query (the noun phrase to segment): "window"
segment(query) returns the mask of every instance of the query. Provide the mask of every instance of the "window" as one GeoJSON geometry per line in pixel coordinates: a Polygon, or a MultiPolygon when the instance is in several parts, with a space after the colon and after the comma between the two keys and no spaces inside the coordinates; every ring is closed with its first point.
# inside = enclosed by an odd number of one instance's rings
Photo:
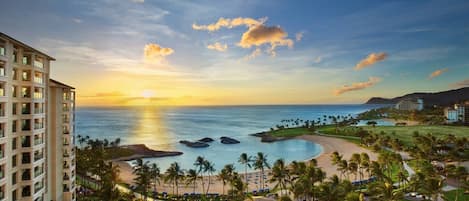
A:
{"type": "Polygon", "coordinates": [[[18,70],[15,68],[13,68],[12,73],[12,78],[13,80],[17,80],[18,71],[17,73],[18,70]]]}
{"type": "Polygon", "coordinates": [[[34,119],[34,129],[40,129],[44,128],[44,121],[41,117],[41,119],[34,119]]]}
{"type": "Polygon", "coordinates": [[[17,197],[17,190],[16,189],[12,191],[12,201],[17,201],[18,200],[17,197]]]}
{"type": "Polygon", "coordinates": [[[64,91],[63,94],[63,100],[67,100],[65,101],[70,100],[70,94],[66,91],[64,91]]]}
{"type": "Polygon", "coordinates": [[[0,116],[5,116],[5,107],[6,103],[0,103],[0,116]]]}
{"type": "Polygon", "coordinates": [[[19,87],[13,85],[12,88],[12,97],[16,98],[17,96],[17,90],[18,92],[17,88],[19,87]]]}
{"type": "Polygon", "coordinates": [[[23,153],[22,154],[22,164],[27,164],[31,163],[31,154],[29,152],[25,152],[23,153]]]}
{"type": "Polygon", "coordinates": [[[2,144],[0,146],[0,158],[4,158],[5,156],[5,146],[6,145],[2,144]]]}
{"type": "Polygon", "coordinates": [[[22,103],[21,106],[21,110],[23,115],[26,114],[31,114],[31,104],[29,103],[22,103]]]}
{"type": "Polygon", "coordinates": [[[44,104],[42,103],[34,103],[34,113],[37,114],[42,113],[44,112],[43,107],[44,104]]]}
{"type": "Polygon", "coordinates": [[[22,122],[22,131],[30,131],[31,129],[31,120],[29,119],[23,119],[22,122]]]}
{"type": "Polygon", "coordinates": [[[13,155],[12,158],[12,166],[13,168],[17,166],[17,155],[13,155]]]}
{"type": "Polygon", "coordinates": [[[5,123],[0,123],[0,138],[6,137],[5,136],[5,123]]]}
{"type": "Polygon", "coordinates": [[[31,65],[31,55],[29,54],[24,54],[22,58],[22,64],[25,65],[31,65]]]}
{"type": "Polygon", "coordinates": [[[43,159],[44,155],[42,150],[40,151],[35,151],[34,154],[34,161],[37,161],[43,159]]]}
{"type": "Polygon", "coordinates": [[[6,178],[5,177],[5,165],[1,165],[0,168],[0,179],[6,178]]]}
{"type": "Polygon", "coordinates": [[[0,61],[0,76],[6,76],[5,71],[5,65],[3,61],[0,61]]]}
{"type": "Polygon", "coordinates": [[[6,95],[5,91],[6,83],[2,82],[0,82],[0,96],[5,96],[6,95]]]}
{"type": "Polygon", "coordinates": [[[43,58],[36,56],[35,55],[34,66],[39,68],[43,68],[44,64],[43,63],[43,58]]]}
{"type": "Polygon", "coordinates": [[[43,143],[43,134],[36,134],[38,135],[34,135],[34,145],[38,145],[43,143]]]}
{"type": "Polygon", "coordinates": [[[31,147],[31,137],[29,136],[21,136],[21,143],[23,148],[31,147]]]}
{"type": "Polygon", "coordinates": [[[17,138],[16,137],[12,139],[12,150],[16,150],[17,146],[17,138]]]}
{"type": "Polygon", "coordinates": [[[36,177],[42,175],[44,172],[44,165],[42,164],[39,166],[34,167],[34,177],[36,177]]]}
{"type": "Polygon", "coordinates": [[[37,99],[42,99],[44,95],[43,96],[43,91],[45,91],[41,88],[35,87],[34,90],[34,98],[37,99]]]}
{"type": "Polygon", "coordinates": [[[12,131],[14,134],[17,130],[17,120],[12,120],[12,131]]]}
{"type": "Polygon", "coordinates": [[[22,189],[22,197],[30,197],[31,195],[31,188],[28,184],[28,186],[24,186],[22,189]]]}
{"type": "Polygon", "coordinates": [[[6,42],[2,41],[0,43],[0,56],[5,56],[6,52],[5,43],[6,42]]]}
{"type": "Polygon", "coordinates": [[[22,81],[31,81],[31,71],[22,71],[22,81]]]}
{"type": "Polygon", "coordinates": [[[34,184],[34,190],[35,190],[34,192],[36,193],[41,190],[42,190],[43,186],[44,188],[44,184],[43,180],[39,181],[34,184]]]}
{"type": "Polygon", "coordinates": [[[17,172],[13,172],[15,173],[12,173],[12,185],[15,185],[17,182],[17,172]]]}
{"type": "Polygon", "coordinates": [[[34,75],[34,82],[39,84],[43,84],[43,74],[40,72],[35,72],[34,75]]]}
{"type": "Polygon", "coordinates": [[[21,91],[23,99],[24,98],[31,98],[31,88],[29,87],[22,87],[21,91]]]}
{"type": "Polygon", "coordinates": [[[12,59],[13,57],[13,62],[16,63],[18,63],[18,51],[15,49],[13,52],[12,59]]]}
{"type": "Polygon", "coordinates": [[[17,107],[18,103],[12,103],[12,115],[17,115],[17,107]]]}

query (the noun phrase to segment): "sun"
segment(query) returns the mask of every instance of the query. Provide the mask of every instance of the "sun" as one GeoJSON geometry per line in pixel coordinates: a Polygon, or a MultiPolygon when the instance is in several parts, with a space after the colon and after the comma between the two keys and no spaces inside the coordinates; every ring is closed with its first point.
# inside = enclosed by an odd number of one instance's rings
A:
{"type": "Polygon", "coordinates": [[[142,97],[148,99],[153,97],[154,96],[154,92],[151,90],[143,90],[142,93],[142,97]]]}

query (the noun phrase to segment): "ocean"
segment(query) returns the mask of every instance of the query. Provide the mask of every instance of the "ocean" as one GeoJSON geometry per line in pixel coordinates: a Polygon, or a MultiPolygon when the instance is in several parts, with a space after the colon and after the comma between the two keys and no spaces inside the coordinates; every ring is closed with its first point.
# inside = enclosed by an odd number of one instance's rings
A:
{"type": "Polygon", "coordinates": [[[263,131],[268,130],[278,124],[284,119],[297,119],[312,120],[323,119],[323,115],[355,115],[370,109],[380,107],[380,105],[361,105],[291,105],[269,106],[196,106],[166,107],[146,106],[112,107],[77,107],[76,112],[76,135],[88,136],[95,138],[113,140],[117,138],[121,138],[121,144],[145,144],[152,149],[172,151],[181,151],[185,153],[179,156],[145,159],[151,162],[157,163],[163,171],[173,162],[178,162],[185,169],[193,168],[193,164],[197,156],[203,156],[215,164],[215,169],[220,170],[225,164],[234,164],[237,170],[241,171],[245,168],[237,163],[239,155],[244,152],[254,156],[258,152],[264,152],[271,164],[277,159],[282,158],[288,162],[306,160],[314,157],[321,153],[322,147],[317,144],[301,140],[290,140],[271,143],[261,143],[260,139],[249,135],[263,131]],[[206,148],[190,148],[178,142],[181,140],[197,140],[206,137],[216,139],[206,148]],[[219,140],[224,135],[238,140],[242,143],[230,145],[221,144],[219,140]]]}

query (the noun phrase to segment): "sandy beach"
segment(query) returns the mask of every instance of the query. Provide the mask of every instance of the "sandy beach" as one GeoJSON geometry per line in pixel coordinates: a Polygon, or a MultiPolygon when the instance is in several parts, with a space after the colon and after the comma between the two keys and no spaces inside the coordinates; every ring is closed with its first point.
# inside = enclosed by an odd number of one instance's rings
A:
{"type": "MultiPolygon", "coordinates": [[[[331,164],[330,155],[335,151],[336,151],[343,155],[345,159],[349,159],[353,153],[360,153],[364,152],[368,154],[371,160],[377,160],[377,154],[372,152],[372,151],[359,146],[355,144],[342,139],[317,135],[304,135],[295,138],[313,142],[319,144],[323,147],[323,151],[319,156],[315,157],[319,166],[326,172],[328,177],[334,174],[340,174],[336,169],[336,167],[331,164]]],[[[131,184],[133,183],[134,176],[132,173],[132,167],[125,161],[112,161],[120,167],[120,177],[123,182],[131,184]]],[[[261,176],[260,172],[251,172],[247,174],[249,186],[249,191],[257,190],[259,188],[258,181],[261,176]]],[[[223,183],[217,179],[215,175],[211,177],[210,193],[223,193],[223,183]]],[[[169,184],[162,183],[156,187],[158,192],[165,192],[172,193],[172,186],[169,184]]],[[[192,193],[194,189],[192,185],[181,184],[179,188],[179,193],[192,193]]],[[[195,192],[202,192],[202,186],[199,179],[195,192]]],[[[272,189],[275,184],[266,183],[266,188],[272,189]]],[[[269,172],[265,170],[265,176],[267,182],[269,172]]],[[[205,188],[208,182],[208,177],[205,177],[205,188]]],[[[225,187],[225,192],[230,188],[227,184],[225,187]]],[[[243,173],[240,169],[238,173],[243,173]]],[[[273,161],[277,159],[269,159],[273,161]]],[[[161,170],[163,173],[165,170],[161,170]]]]}

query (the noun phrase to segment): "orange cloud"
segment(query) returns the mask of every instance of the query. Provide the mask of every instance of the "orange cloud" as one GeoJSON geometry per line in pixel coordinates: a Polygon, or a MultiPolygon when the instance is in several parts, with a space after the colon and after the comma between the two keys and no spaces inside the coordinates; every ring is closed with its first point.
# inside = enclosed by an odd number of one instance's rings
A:
{"type": "Polygon", "coordinates": [[[449,70],[446,68],[442,68],[444,69],[439,69],[433,72],[429,75],[428,79],[432,79],[441,75],[445,72],[449,70]]]}
{"type": "Polygon", "coordinates": [[[252,53],[244,57],[244,60],[250,60],[255,58],[260,55],[261,55],[262,51],[261,53],[261,49],[257,48],[252,52],[252,53]]]}
{"type": "Polygon", "coordinates": [[[276,56],[275,49],[278,46],[285,46],[292,47],[294,43],[293,40],[287,38],[288,34],[284,30],[278,26],[269,27],[261,24],[262,25],[253,26],[248,29],[242,36],[241,41],[237,44],[243,48],[250,48],[253,46],[260,46],[264,44],[270,44],[268,51],[272,56],[276,56]]]}
{"type": "Polygon", "coordinates": [[[459,82],[453,84],[453,86],[458,87],[469,87],[469,79],[465,79],[467,80],[463,80],[459,82]]]}
{"type": "Polygon", "coordinates": [[[210,44],[206,47],[209,49],[218,51],[222,52],[226,51],[228,47],[227,44],[222,45],[221,43],[217,42],[213,44],[210,44]]]}
{"type": "Polygon", "coordinates": [[[263,24],[266,20],[266,18],[262,18],[258,20],[250,18],[243,18],[239,17],[234,19],[220,18],[216,23],[205,25],[198,25],[194,23],[191,27],[195,30],[206,30],[212,32],[212,31],[216,31],[222,28],[222,27],[231,28],[243,25],[250,27],[256,25],[263,24]]]}
{"type": "Polygon", "coordinates": [[[366,67],[368,67],[378,62],[382,61],[386,59],[388,55],[386,53],[382,52],[380,53],[373,53],[369,54],[366,58],[362,60],[355,66],[355,70],[360,70],[366,67]]]}
{"type": "Polygon", "coordinates": [[[353,91],[365,89],[373,86],[381,81],[381,78],[377,77],[370,77],[368,81],[364,82],[352,83],[354,84],[349,85],[345,85],[340,88],[335,90],[334,93],[337,96],[342,94],[345,93],[353,91]]]}
{"type": "Polygon", "coordinates": [[[165,62],[165,57],[174,53],[174,50],[170,48],[164,48],[157,44],[149,43],[151,44],[147,44],[144,49],[144,57],[145,61],[151,63],[155,63],[160,64],[165,62]]]}

